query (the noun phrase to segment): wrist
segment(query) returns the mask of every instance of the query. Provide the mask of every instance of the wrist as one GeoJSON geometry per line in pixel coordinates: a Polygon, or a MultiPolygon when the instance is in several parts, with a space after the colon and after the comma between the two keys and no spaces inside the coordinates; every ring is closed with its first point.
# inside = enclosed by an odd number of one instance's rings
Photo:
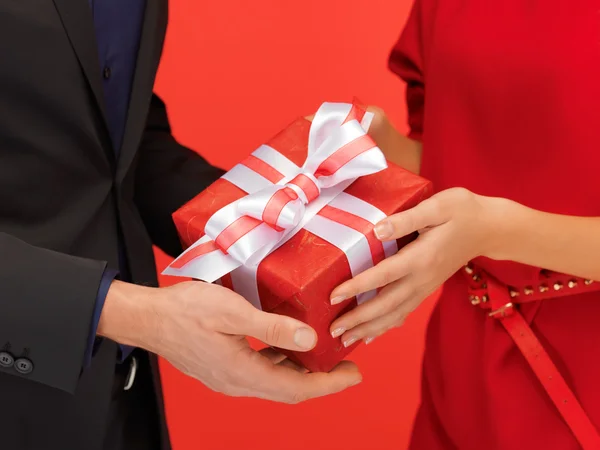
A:
{"type": "Polygon", "coordinates": [[[115,280],[110,286],[98,324],[97,335],[104,337],[124,345],[150,350],[158,328],[158,315],[154,313],[156,302],[155,297],[159,289],[136,285],[115,280]]]}
{"type": "Polygon", "coordinates": [[[485,209],[485,226],[488,231],[484,251],[481,256],[496,260],[514,260],[513,249],[517,247],[522,239],[522,234],[528,219],[527,215],[528,209],[522,205],[513,201],[503,198],[498,198],[486,197],[487,205],[485,209]]]}

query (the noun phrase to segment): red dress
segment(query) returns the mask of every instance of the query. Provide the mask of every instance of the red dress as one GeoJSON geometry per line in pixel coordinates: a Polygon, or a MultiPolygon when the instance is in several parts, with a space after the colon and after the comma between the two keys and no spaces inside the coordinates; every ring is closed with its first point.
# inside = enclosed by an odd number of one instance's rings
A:
{"type": "MultiPolygon", "coordinates": [[[[407,99],[412,137],[423,140],[422,174],[433,181],[437,191],[461,185],[479,194],[509,198],[542,211],[581,216],[600,216],[600,2],[588,0],[416,0],[408,23],[390,58],[391,69],[407,82],[407,99]]],[[[564,450],[582,448],[514,341],[501,324],[468,300],[466,279],[459,273],[449,281],[429,323],[423,369],[422,403],[415,422],[411,448],[429,450],[457,448],[479,450],[559,449],[564,450]]],[[[521,305],[521,311],[595,427],[600,428],[600,293],[592,292],[521,305]]],[[[526,286],[541,282],[540,269],[514,263],[480,260],[488,273],[510,286],[526,286]]]]}

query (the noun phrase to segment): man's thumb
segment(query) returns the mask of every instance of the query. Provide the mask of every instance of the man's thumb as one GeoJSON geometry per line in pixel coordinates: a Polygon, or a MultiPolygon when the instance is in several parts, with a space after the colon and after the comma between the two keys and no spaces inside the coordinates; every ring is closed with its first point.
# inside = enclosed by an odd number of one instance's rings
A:
{"type": "Polygon", "coordinates": [[[255,312],[248,317],[247,325],[248,329],[244,334],[256,338],[268,345],[275,347],[296,351],[308,351],[314,348],[317,342],[317,334],[311,327],[295,319],[285,316],[255,310],[255,312]]]}

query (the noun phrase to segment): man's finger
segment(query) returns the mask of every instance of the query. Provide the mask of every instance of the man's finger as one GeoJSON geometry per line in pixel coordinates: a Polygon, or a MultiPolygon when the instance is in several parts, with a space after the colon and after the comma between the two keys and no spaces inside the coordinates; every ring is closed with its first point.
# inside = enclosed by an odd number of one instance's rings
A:
{"type": "Polygon", "coordinates": [[[362,382],[362,376],[354,363],[344,361],[329,373],[302,373],[281,365],[273,366],[273,370],[266,377],[263,371],[263,381],[257,388],[262,392],[258,393],[261,397],[281,402],[294,404],[320,397],[337,393],[362,382]]]}
{"type": "Polygon", "coordinates": [[[267,356],[256,358],[257,352],[247,352],[245,358],[240,360],[236,363],[242,376],[235,387],[246,396],[256,397],[278,402],[289,403],[297,403],[314,398],[340,392],[361,382],[363,377],[354,363],[346,361],[341,363],[329,373],[303,373],[295,367],[290,367],[286,364],[274,365],[267,356]]]}
{"type": "Polygon", "coordinates": [[[305,368],[299,365],[288,359],[284,359],[277,365],[292,369],[298,372],[303,373],[308,373],[308,369],[305,368]]]}
{"type": "Polygon", "coordinates": [[[254,308],[244,311],[244,316],[239,318],[239,322],[236,326],[236,333],[255,338],[270,346],[281,348],[294,351],[308,351],[314,348],[317,342],[317,334],[311,327],[295,319],[285,316],[264,312],[254,308]]]}
{"type": "Polygon", "coordinates": [[[259,353],[263,356],[267,358],[274,364],[279,364],[286,360],[287,358],[286,356],[276,350],[272,348],[268,347],[259,351],[259,353]]]}

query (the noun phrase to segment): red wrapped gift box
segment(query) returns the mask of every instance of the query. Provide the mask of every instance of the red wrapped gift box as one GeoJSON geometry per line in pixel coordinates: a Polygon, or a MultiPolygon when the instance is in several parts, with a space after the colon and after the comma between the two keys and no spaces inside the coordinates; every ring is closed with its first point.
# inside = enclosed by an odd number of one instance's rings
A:
{"type": "MultiPolygon", "coordinates": [[[[262,261],[257,268],[257,283],[261,306],[264,311],[290,316],[312,326],[318,334],[318,345],[311,351],[306,353],[283,351],[290,359],[313,371],[329,371],[344,358],[356,345],[345,349],[339,338],[332,338],[329,329],[334,319],[357,305],[356,299],[333,307],[330,303],[330,294],[334,288],[351,277],[351,271],[347,257],[340,249],[305,229],[301,230],[262,261]]],[[[389,162],[388,168],[380,172],[359,178],[344,191],[374,206],[387,215],[409,209],[431,195],[432,189],[430,182],[389,162]]],[[[214,213],[229,204],[247,195],[244,191],[225,179],[219,179],[175,213],[173,217],[184,247],[188,248],[204,235],[205,225],[214,213]]],[[[267,143],[298,166],[302,166],[307,156],[307,146],[311,122],[299,118],[267,143]]],[[[369,239],[374,239],[373,224],[363,221],[361,232],[369,239]]],[[[231,287],[231,276],[225,276],[220,280],[224,286],[231,287]]],[[[398,249],[410,241],[415,236],[410,236],[398,242],[398,249]]],[[[257,161],[248,159],[246,163],[251,166],[257,161]]]]}

